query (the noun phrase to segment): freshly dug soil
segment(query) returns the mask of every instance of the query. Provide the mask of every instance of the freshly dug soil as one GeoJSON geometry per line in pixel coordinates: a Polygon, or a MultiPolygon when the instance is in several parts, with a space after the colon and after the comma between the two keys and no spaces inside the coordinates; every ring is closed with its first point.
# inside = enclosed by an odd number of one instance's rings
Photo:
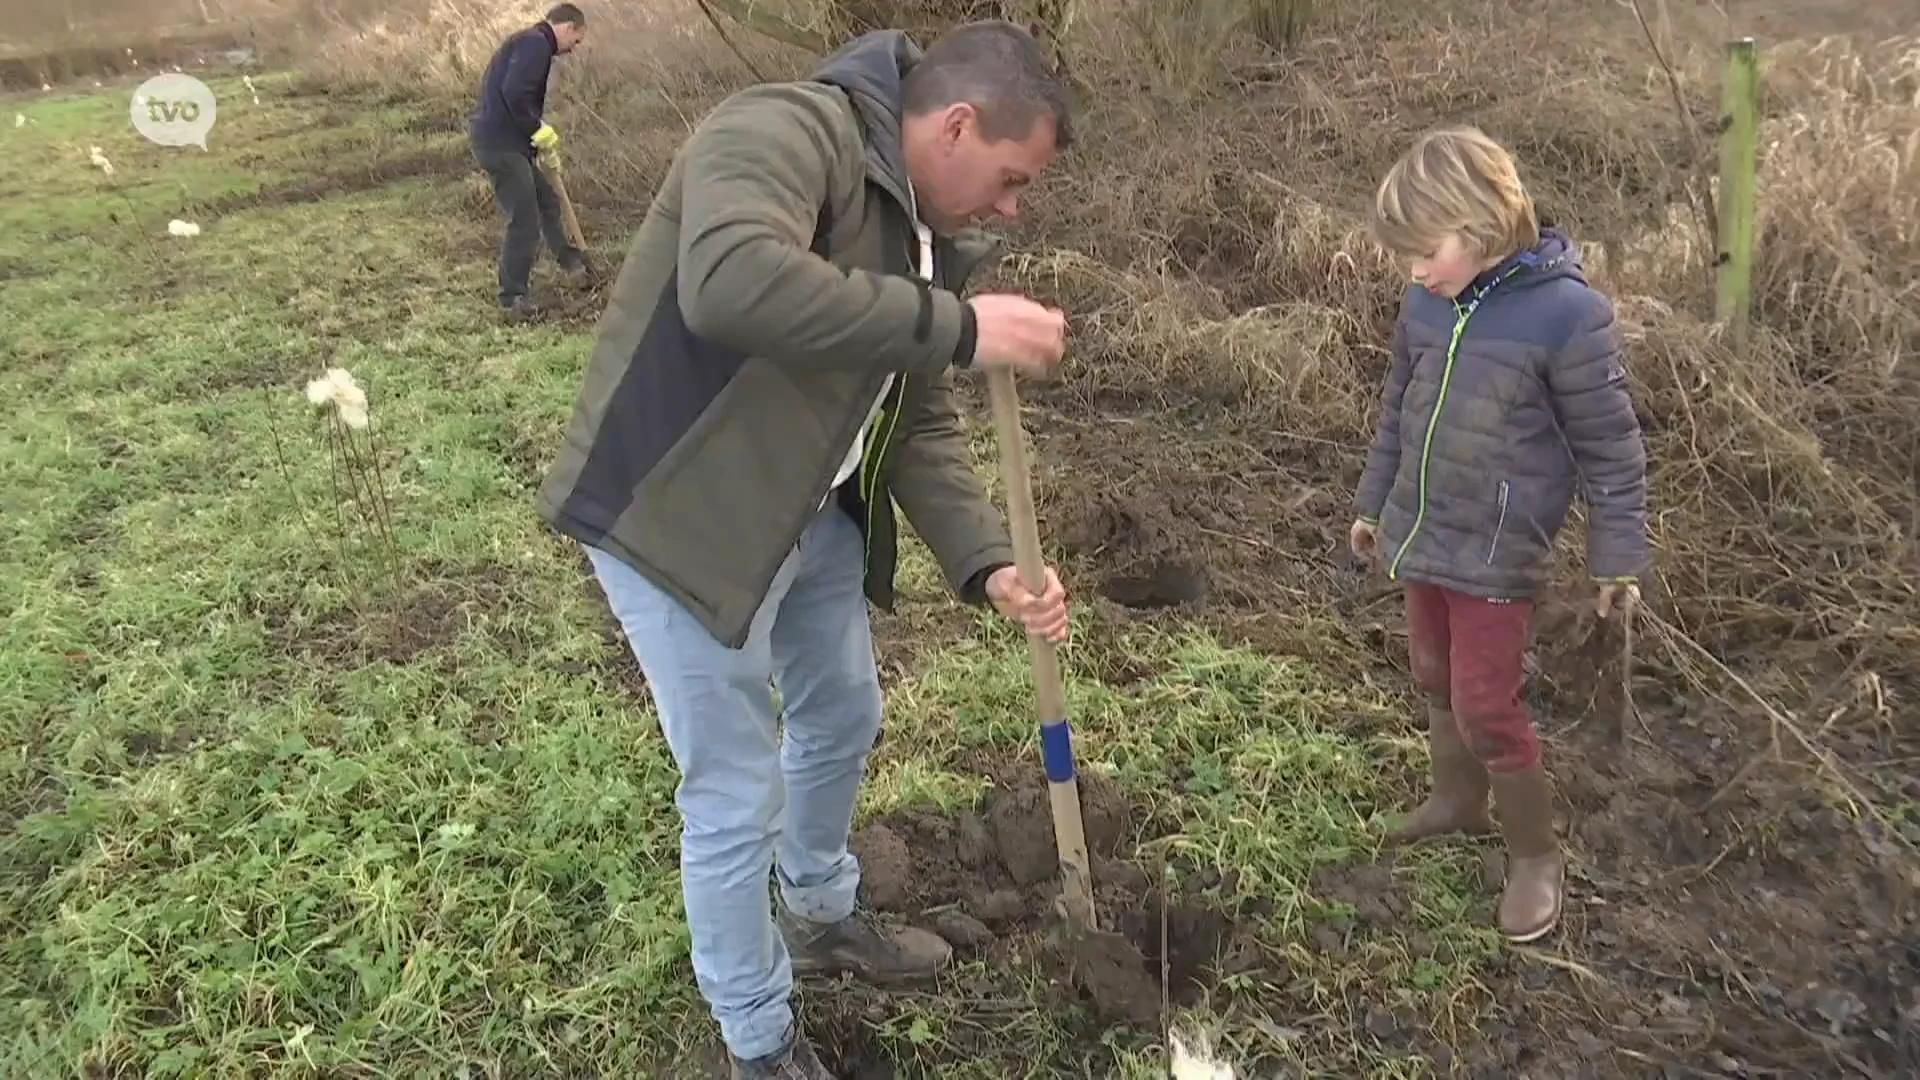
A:
{"type": "Polygon", "coordinates": [[[1119,1023],[1156,1027],[1164,1000],[1190,1004],[1230,936],[1230,920],[1184,898],[1166,898],[1150,872],[1127,859],[1133,814],[1120,790],[1097,776],[1082,775],[1079,788],[1101,928],[1089,934],[1066,925],[1057,912],[1061,881],[1047,789],[1036,781],[1015,785],[992,796],[981,815],[950,817],[910,810],[872,823],[857,834],[852,845],[862,861],[863,890],[873,907],[906,915],[945,937],[961,957],[1026,958],[1076,995],[1102,1026],[1119,1023]]]}

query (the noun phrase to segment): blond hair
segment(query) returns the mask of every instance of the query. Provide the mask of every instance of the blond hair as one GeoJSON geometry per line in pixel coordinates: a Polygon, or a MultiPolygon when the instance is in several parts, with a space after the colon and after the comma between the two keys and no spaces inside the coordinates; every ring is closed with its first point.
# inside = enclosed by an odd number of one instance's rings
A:
{"type": "Polygon", "coordinates": [[[1372,226],[1377,239],[1391,251],[1406,256],[1430,256],[1447,233],[1458,233],[1479,256],[1498,259],[1535,245],[1540,231],[1535,206],[1519,177],[1514,159],[1505,149],[1474,126],[1458,126],[1434,130],[1421,135],[1390,169],[1377,190],[1372,226]]]}

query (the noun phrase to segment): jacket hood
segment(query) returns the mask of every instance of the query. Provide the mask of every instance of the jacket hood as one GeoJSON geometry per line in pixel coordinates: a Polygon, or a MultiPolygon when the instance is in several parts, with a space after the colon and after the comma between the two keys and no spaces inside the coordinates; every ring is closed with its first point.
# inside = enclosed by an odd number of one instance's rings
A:
{"type": "Polygon", "coordinates": [[[1532,247],[1516,253],[1477,277],[1469,291],[1483,288],[1495,282],[1505,282],[1502,288],[1527,288],[1564,278],[1587,284],[1578,248],[1564,230],[1551,224],[1543,224],[1539,230],[1539,240],[1532,247]]]}
{"type": "Polygon", "coordinates": [[[809,79],[838,87],[848,93],[859,114],[864,128],[869,172],[899,199],[903,207],[911,207],[910,183],[902,148],[902,120],[903,84],[906,73],[923,53],[906,31],[878,29],[856,37],[825,58],[812,73],[809,79]]]}

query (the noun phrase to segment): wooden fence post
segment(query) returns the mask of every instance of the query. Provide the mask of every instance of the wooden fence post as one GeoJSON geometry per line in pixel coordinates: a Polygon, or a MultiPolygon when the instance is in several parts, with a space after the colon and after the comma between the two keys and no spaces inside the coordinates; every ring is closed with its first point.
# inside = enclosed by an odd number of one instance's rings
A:
{"type": "Polygon", "coordinates": [[[1721,153],[1718,232],[1716,318],[1726,326],[1735,350],[1745,350],[1751,315],[1753,261],[1755,241],[1757,181],[1756,177],[1760,89],[1757,48],[1751,37],[1728,42],[1728,64],[1724,82],[1724,114],[1721,153]]]}

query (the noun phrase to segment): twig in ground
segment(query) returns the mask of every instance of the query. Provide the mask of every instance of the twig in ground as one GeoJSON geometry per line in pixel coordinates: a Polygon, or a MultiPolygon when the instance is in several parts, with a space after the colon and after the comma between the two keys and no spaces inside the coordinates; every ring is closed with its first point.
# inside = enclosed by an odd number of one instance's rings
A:
{"type": "Polygon", "coordinates": [[[708,0],[696,0],[697,4],[715,29],[720,38],[755,78],[758,82],[766,82],[767,78],[736,44],[725,30],[721,21],[708,0]]]}
{"type": "MultiPolygon", "coordinates": [[[[1702,142],[1691,112],[1687,105],[1679,76],[1653,30],[1638,0],[1627,0],[1644,34],[1655,59],[1664,72],[1678,113],[1686,132],[1690,151],[1698,169],[1705,170],[1702,142]]],[[[1719,252],[1718,215],[1708,176],[1696,176],[1690,179],[1689,187],[1712,251],[1719,252]]],[[[1670,28],[1671,23],[1665,0],[1658,0],[1663,24],[1670,28]]]]}
{"type": "Polygon", "coordinates": [[[1620,750],[1623,755],[1630,752],[1631,722],[1636,713],[1634,704],[1632,680],[1636,604],[1629,601],[1623,605],[1620,612],[1623,636],[1620,663],[1620,684],[1621,700],[1619,704],[1618,731],[1620,750]]]}
{"type": "Polygon", "coordinates": [[[1646,617],[1650,625],[1657,630],[1670,646],[1683,645],[1749,697],[1766,712],[1777,729],[1786,731],[1801,748],[1817,761],[1830,778],[1902,848],[1916,861],[1920,861],[1920,851],[1886,815],[1876,802],[1865,794],[1846,774],[1839,762],[1807,735],[1796,721],[1776,707],[1749,683],[1691,637],[1650,612],[1646,617]]]}
{"type": "Polygon", "coordinates": [[[375,471],[377,464],[371,460],[372,438],[370,430],[363,437],[364,447],[356,445],[351,429],[342,429],[341,435],[345,457],[348,461],[349,482],[354,501],[359,504],[363,518],[372,528],[393,583],[397,583],[397,542],[385,509],[385,503],[375,471]]]}
{"type": "MultiPolygon", "coordinates": [[[[362,482],[369,495],[376,528],[389,548],[389,556],[397,571],[398,548],[397,537],[392,524],[393,518],[391,503],[382,480],[382,455],[380,443],[376,436],[376,428],[370,415],[366,426],[362,428],[364,448],[361,460],[362,482]]],[[[351,427],[344,433],[351,439],[351,427]]]]}
{"type": "Polygon", "coordinates": [[[293,500],[303,528],[311,542],[318,546],[318,532],[311,524],[305,504],[294,482],[274,415],[274,400],[271,391],[263,387],[261,393],[264,400],[265,413],[278,469],[293,500]]]}
{"type": "Polygon", "coordinates": [[[1553,967],[1559,968],[1590,982],[1605,985],[1610,981],[1591,968],[1578,962],[1551,954],[1533,946],[1516,946],[1513,951],[1517,954],[1553,967]]]}
{"type": "Polygon", "coordinates": [[[356,601],[356,605],[364,612],[366,608],[364,589],[358,578],[349,571],[350,564],[347,549],[345,515],[342,509],[341,456],[336,429],[339,425],[336,419],[330,416],[325,421],[333,509],[336,520],[336,541],[341,561],[340,570],[349,583],[351,594],[356,601]]]}
{"type": "Polygon", "coordinates": [[[1169,895],[1168,868],[1163,855],[1160,870],[1161,903],[1160,908],[1160,968],[1161,1012],[1160,1025],[1163,1030],[1167,1030],[1171,1022],[1170,985],[1169,916],[1169,895]]]}

